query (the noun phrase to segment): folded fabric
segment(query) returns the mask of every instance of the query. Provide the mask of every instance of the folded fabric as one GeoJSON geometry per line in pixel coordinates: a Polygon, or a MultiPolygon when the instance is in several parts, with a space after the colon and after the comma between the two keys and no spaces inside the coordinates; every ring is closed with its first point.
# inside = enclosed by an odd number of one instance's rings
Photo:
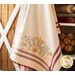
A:
{"type": "Polygon", "coordinates": [[[17,27],[15,35],[13,44],[12,49],[13,53],[12,51],[11,57],[10,57],[12,61],[22,65],[25,66],[32,68],[38,71],[58,71],[61,67],[60,63],[61,55],[62,57],[61,51],[58,35],[56,25],[55,18],[53,13],[52,6],[47,4],[32,4],[28,5],[22,5],[22,7],[21,11],[17,25],[17,27]]]}

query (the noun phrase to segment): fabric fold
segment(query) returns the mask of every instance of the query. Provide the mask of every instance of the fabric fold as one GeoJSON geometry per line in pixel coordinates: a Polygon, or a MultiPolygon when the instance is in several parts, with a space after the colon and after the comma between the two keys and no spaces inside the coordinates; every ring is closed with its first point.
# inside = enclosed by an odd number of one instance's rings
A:
{"type": "Polygon", "coordinates": [[[61,49],[60,45],[57,31],[55,18],[53,13],[52,6],[47,4],[29,4],[31,5],[26,5],[26,8],[25,9],[21,9],[21,13],[22,13],[22,11],[25,13],[21,14],[20,13],[18,24],[17,22],[18,26],[17,24],[18,27],[20,23],[20,27],[16,31],[13,44],[12,49],[13,52],[12,53],[10,59],[11,57],[11,60],[15,62],[23,65],[26,66],[30,67],[38,71],[49,71],[49,70],[53,71],[57,71],[61,68],[60,61],[62,55],[61,53],[61,49]]]}

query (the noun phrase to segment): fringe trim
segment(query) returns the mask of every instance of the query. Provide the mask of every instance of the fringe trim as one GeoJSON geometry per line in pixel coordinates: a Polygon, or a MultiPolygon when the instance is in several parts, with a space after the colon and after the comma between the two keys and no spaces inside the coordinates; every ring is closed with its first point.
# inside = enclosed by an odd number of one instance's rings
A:
{"type": "Polygon", "coordinates": [[[33,69],[33,71],[37,71],[37,70],[28,66],[23,65],[16,62],[11,59],[10,59],[12,62],[18,65],[22,66],[26,68],[33,69]]]}

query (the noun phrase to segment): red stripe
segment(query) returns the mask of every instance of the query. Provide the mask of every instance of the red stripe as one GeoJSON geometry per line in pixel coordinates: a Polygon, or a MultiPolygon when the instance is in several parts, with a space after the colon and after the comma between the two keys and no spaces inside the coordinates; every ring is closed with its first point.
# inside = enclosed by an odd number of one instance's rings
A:
{"type": "Polygon", "coordinates": [[[60,45],[59,45],[57,49],[54,53],[52,58],[51,63],[49,70],[51,70],[51,65],[52,67],[53,60],[58,51],[59,51],[60,45]]]}
{"type": "Polygon", "coordinates": [[[62,33],[60,24],[59,23],[57,14],[56,5],[54,4],[55,9],[56,13],[57,20],[58,26],[60,30],[61,34],[62,33]]]}
{"type": "Polygon", "coordinates": [[[58,28],[59,28],[59,26],[55,26],[58,28]]]}
{"type": "Polygon", "coordinates": [[[23,65],[16,62],[11,59],[10,59],[13,63],[17,64],[26,68],[33,69],[31,70],[37,71],[37,70],[28,66],[23,65]]]}
{"type": "Polygon", "coordinates": [[[37,56],[25,51],[17,48],[15,49],[18,50],[18,51],[23,53],[26,54],[27,54],[34,57],[38,59],[42,62],[49,68],[49,65],[48,67],[47,63],[37,56]]]}
{"type": "Polygon", "coordinates": [[[52,72],[57,61],[61,55],[61,49],[60,52],[56,59],[55,59],[52,69],[52,72]]]}
{"type": "Polygon", "coordinates": [[[16,53],[16,55],[29,60],[33,61],[37,63],[43,67],[44,69],[48,71],[48,69],[42,64],[36,60],[32,58],[28,57],[24,55],[22,55],[18,53],[14,52],[15,55],[16,53]]]}
{"type": "Polygon", "coordinates": [[[45,63],[47,62],[44,61],[40,58],[35,55],[32,54],[27,52],[17,48],[15,49],[18,50],[20,52],[27,54],[36,58],[43,62],[48,68],[50,67],[45,63]]]}

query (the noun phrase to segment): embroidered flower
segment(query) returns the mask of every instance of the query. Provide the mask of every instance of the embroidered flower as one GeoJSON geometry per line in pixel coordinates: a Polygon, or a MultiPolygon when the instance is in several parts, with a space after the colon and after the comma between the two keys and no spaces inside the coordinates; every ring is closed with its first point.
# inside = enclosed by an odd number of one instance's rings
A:
{"type": "Polygon", "coordinates": [[[42,57],[44,57],[46,55],[52,56],[52,54],[49,47],[41,37],[34,37],[28,36],[23,33],[23,35],[22,33],[20,37],[19,37],[21,41],[20,40],[20,44],[24,49],[29,51],[35,54],[37,54],[41,56],[42,57]]]}
{"type": "Polygon", "coordinates": [[[30,48],[32,53],[38,53],[39,51],[38,47],[36,46],[30,48]]]}

